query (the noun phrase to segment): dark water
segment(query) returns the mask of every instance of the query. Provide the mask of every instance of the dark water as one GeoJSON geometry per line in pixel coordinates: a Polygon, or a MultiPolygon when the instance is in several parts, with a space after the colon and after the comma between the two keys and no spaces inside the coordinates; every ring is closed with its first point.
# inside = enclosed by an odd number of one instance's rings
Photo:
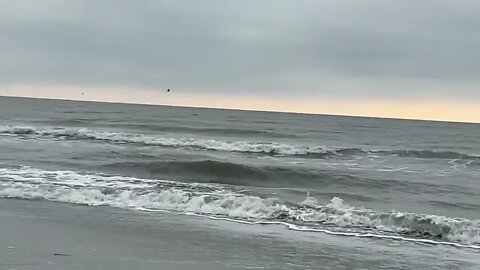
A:
{"type": "Polygon", "coordinates": [[[312,233],[342,235],[353,239],[372,238],[381,241],[391,240],[408,243],[424,243],[473,250],[480,247],[480,125],[470,124],[362,118],[152,106],[90,103],[8,98],[0,98],[0,196],[36,201],[54,201],[84,205],[142,209],[155,216],[157,210],[181,214],[187,213],[234,221],[261,224],[280,224],[289,229],[312,233]]]}

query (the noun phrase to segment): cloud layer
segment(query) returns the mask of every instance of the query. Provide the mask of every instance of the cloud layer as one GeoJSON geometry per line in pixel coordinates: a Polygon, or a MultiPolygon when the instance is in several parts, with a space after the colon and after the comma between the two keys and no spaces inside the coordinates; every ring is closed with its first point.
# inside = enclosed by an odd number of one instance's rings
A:
{"type": "Polygon", "coordinates": [[[58,84],[85,87],[125,87],[155,89],[173,88],[183,93],[252,94],[267,96],[326,98],[431,99],[480,100],[480,34],[480,2],[464,0],[454,1],[407,0],[397,1],[364,0],[352,1],[285,0],[259,1],[248,0],[168,1],[84,0],[12,1],[0,0],[0,84],[58,84]]]}

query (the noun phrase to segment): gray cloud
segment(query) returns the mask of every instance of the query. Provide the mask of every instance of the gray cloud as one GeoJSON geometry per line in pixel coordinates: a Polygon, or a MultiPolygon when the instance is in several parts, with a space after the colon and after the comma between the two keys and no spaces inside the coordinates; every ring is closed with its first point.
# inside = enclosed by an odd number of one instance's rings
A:
{"type": "Polygon", "coordinates": [[[186,91],[250,92],[287,95],[292,91],[295,95],[348,97],[353,96],[396,97],[431,97],[480,98],[480,34],[480,1],[376,1],[370,0],[348,1],[250,1],[209,0],[205,1],[127,1],[123,0],[83,1],[0,1],[0,83],[62,83],[80,85],[132,86],[154,88],[174,88],[186,91]]]}

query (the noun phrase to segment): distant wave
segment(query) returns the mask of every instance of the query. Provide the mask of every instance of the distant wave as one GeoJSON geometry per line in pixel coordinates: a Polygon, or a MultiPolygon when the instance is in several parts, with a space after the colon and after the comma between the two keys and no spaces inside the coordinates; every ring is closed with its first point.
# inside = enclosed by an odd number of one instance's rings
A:
{"type": "Polygon", "coordinates": [[[314,198],[310,197],[297,205],[287,203],[271,197],[263,198],[228,186],[215,184],[189,183],[148,179],[111,175],[77,173],[72,171],[49,171],[23,166],[11,167],[0,167],[0,197],[55,201],[96,206],[103,205],[124,208],[130,208],[154,211],[174,211],[180,213],[191,213],[213,217],[267,224],[271,223],[286,224],[292,229],[328,232],[338,234],[363,237],[372,236],[402,240],[428,240],[433,242],[480,248],[480,220],[472,220],[440,216],[398,212],[382,212],[348,205],[341,198],[335,197],[327,204],[322,204],[314,198]]]}
{"type": "Polygon", "coordinates": [[[108,126],[117,128],[117,127],[152,131],[163,132],[179,132],[197,134],[219,134],[224,135],[247,136],[262,136],[266,137],[287,138],[296,138],[297,136],[292,134],[288,134],[275,132],[266,130],[260,130],[233,128],[222,128],[220,127],[216,128],[180,126],[165,126],[142,124],[125,124],[121,125],[117,124],[109,124],[108,126]]]}
{"type": "Polygon", "coordinates": [[[28,127],[8,126],[0,126],[0,134],[33,135],[72,140],[92,140],[109,142],[114,143],[130,143],[168,147],[185,147],[203,150],[255,153],[261,153],[273,155],[298,155],[321,154],[329,154],[331,153],[320,146],[293,145],[270,142],[232,141],[222,141],[210,139],[178,138],[169,138],[150,135],[129,133],[100,131],[84,128],[75,129],[61,128],[28,127]]]}
{"type": "Polygon", "coordinates": [[[175,138],[152,135],[120,132],[102,131],[84,128],[57,128],[35,127],[7,126],[0,126],[0,134],[7,134],[23,136],[38,136],[69,140],[88,140],[106,142],[120,144],[138,144],[177,148],[188,148],[200,150],[219,151],[251,153],[265,154],[275,156],[295,156],[307,158],[326,158],[345,157],[363,155],[377,155],[407,157],[427,159],[462,159],[480,161],[480,156],[472,155],[450,151],[416,150],[370,150],[358,148],[346,148],[305,145],[295,145],[282,143],[272,142],[236,141],[224,141],[211,139],[189,138],[175,138]]]}
{"type": "Polygon", "coordinates": [[[78,119],[42,120],[35,123],[39,123],[53,125],[63,125],[75,127],[75,126],[88,124],[90,126],[117,128],[124,128],[132,130],[140,130],[158,132],[188,133],[191,134],[218,134],[230,136],[257,136],[281,138],[296,138],[296,135],[276,132],[267,130],[258,130],[235,128],[194,127],[186,126],[179,126],[178,123],[170,125],[157,125],[159,124],[152,125],[144,123],[114,123],[102,121],[103,119],[80,118],[78,119]]]}

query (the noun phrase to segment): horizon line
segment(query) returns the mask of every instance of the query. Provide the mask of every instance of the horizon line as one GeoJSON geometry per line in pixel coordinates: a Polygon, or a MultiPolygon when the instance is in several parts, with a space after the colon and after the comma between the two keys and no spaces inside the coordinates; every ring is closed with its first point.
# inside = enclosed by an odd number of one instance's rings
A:
{"type": "Polygon", "coordinates": [[[317,113],[313,112],[288,111],[280,110],[237,108],[214,107],[187,105],[180,105],[162,104],[152,103],[130,102],[117,101],[99,100],[71,99],[64,98],[42,97],[26,96],[4,95],[0,95],[0,98],[8,98],[31,99],[37,100],[60,101],[78,102],[95,103],[115,104],[124,105],[158,106],[168,107],[185,108],[205,109],[222,110],[249,112],[278,113],[290,114],[309,115],[316,116],[339,117],[366,118],[370,119],[385,120],[412,121],[433,122],[460,124],[480,124],[480,122],[455,120],[445,120],[422,118],[407,118],[383,116],[360,115],[352,114],[317,113]]]}

